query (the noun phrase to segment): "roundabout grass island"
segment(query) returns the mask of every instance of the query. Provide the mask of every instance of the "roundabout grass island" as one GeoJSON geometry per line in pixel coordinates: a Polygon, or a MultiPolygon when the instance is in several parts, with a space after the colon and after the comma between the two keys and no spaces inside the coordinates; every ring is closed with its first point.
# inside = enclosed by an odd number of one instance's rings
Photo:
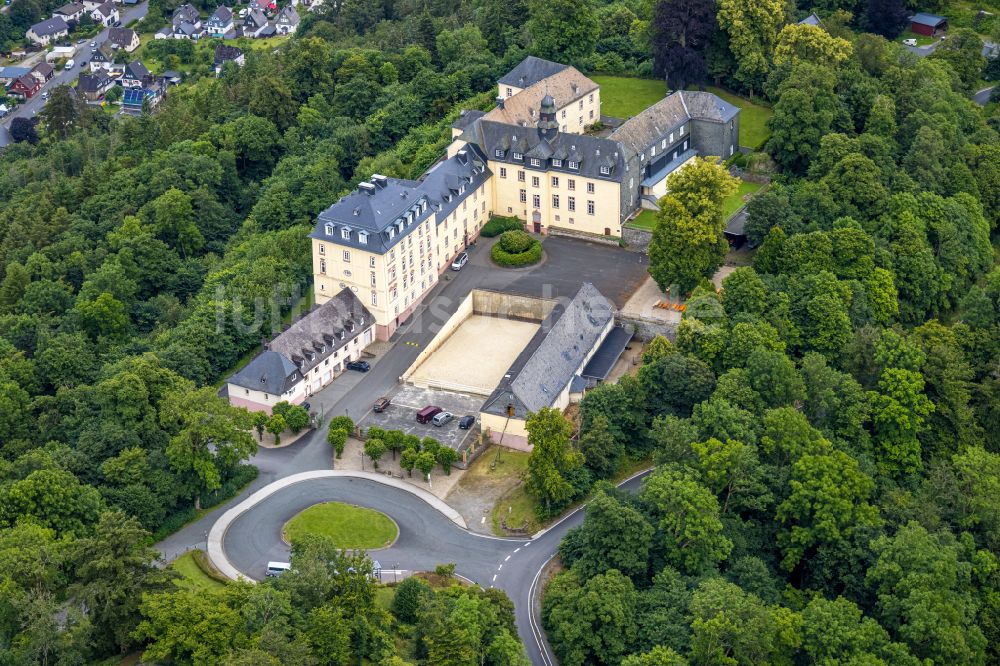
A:
{"type": "Polygon", "coordinates": [[[525,231],[519,230],[509,230],[503,232],[491,249],[491,257],[497,265],[509,267],[521,267],[538,263],[542,257],[542,247],[540,242],[525,231]]]}
{"type": "Polygon", "coordinates": [[[340,549],[378,549],[390,546],[398,536],[398,527],[394,521],[386,515],[374,510],[338,502],[324,502],[307,508],[289,520],[283,528],[283,537],[290,545],[306,534],[312,534],[330,537],[340,549]]]}

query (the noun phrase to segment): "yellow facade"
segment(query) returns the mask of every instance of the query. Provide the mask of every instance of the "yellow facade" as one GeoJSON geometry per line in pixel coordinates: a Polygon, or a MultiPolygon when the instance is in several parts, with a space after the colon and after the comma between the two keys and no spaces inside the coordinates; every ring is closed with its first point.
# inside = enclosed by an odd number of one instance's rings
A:
{"type": "Polygon", "coordinates": [[[498,215],[514,215],[525,221],[529,230],[548,234],[553,228],[588,234],[620,236],[620,183],[583,177],[560,171],[541,171],[529,169],[519,165],[490,161],[495,201],[494,209],[498,215]]]}

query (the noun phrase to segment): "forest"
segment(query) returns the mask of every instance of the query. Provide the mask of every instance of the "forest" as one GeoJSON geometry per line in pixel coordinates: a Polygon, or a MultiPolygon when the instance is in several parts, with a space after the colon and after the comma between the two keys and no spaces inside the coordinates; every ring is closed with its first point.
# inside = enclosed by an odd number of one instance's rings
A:
{"type": "MultiPolygon", "coordinates": [[[[256,449],[250,416],[217,396],[217,383],[282,323],[310,285],[308,231],[317,212],[372,173],[415,178],[442,154],[459,108],[490,108],[496,79],[529,53],[577,65],[582,71],[665,77],[672,88],[709,81],[773,104],[772,137],[760,157],[773,162],[773,184],[749,206],[748,232],[757,254],[716,291],[701,279],[721,261],[715,197],[728,188],[725,174],[679,185],[656,232],[660,244],[684,242],[689,261],[671,262],[651,250],[653,277],[692,291],[676,342],[653,342],[637,376],[587,394],[579,437],[559,414],[539,413],[533,423],[536,454],[527,483],[549,516],[592,493],[587,521],[562,546],[565,569],[548,587],[542,615],[563,664],[993,663],[1000,640],[1000,512],[1000,277],[990,241],[1000,215],[1000,122],[995,104],[978,108],[967,97],[996,67],[972,50],[971,27],[955,25],[950,43],[922,59],[889,42],[904,28],[902,0],[826,0],[818,4],[747,0],[532,1],[520,0],[346,0],[305,18],[297,35],[277,49],[248,52],[246,66],[208,77],[209,62],[176,62],[201,74],[173,90],[153,115],[117,118],[57,88],[39,117],[0,157],[0,664],[84,664],[145,650],[152,661],[181,664],[522,664],[507,599],[489,592],[410,590],[407,609],[375,605],[364,559],[344,563],[320,541],[292,553],[299,575],[209,595],[176,588],[152,544],[243,488],[258,472],[245,462],[256,449]],[[637,496],[618,493],[606,483],[628,458],[658,465],[637,496]],[[813,8],[824,18],[826,39],[793,28],[813,8]]],[[[50,7],[36,0],[16,0],[0,22],[8,47],[50,7]]],[[[157,21],[181,3],[153,2],[157,21]]],[[[947,12],[944,0],[920,8],[947,12]]]]}

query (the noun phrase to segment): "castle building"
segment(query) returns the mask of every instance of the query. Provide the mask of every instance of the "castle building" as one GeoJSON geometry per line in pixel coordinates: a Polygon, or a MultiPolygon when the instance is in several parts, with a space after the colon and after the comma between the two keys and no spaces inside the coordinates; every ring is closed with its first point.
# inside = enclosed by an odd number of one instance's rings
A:
{"type": "Polygon", "coordinates": [[[497,106],[489,112],[465,111],[452,126],[453,141],[444,157],[415,182],[375,175],[319,215],[312,234],[316,302],[321,304],[348,288],[374,316],[376,338],[386,341],[414,310],[459,253],[475,238],[491,215],[515,216],[523,220],[528,231],[592,237],[620,237],[623,224],[643,208],[657,208],[657,200],[667,192],[667,178],[699,155],[729,158],[739,147],[739,109],[709,92],[676,91],[623,123],[604,137],[585,133],[601,119],[599,86],[573,68],[530,56],[499,80],[497,106]]]}

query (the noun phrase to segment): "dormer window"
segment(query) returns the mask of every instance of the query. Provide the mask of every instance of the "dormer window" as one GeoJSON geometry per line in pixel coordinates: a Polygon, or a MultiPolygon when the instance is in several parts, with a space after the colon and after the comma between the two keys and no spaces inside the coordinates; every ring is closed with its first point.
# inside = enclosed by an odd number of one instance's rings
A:
{"type": "Polygon", "coordinates": [[[324,233],[329,236],[332,236],[334,233],[334,225],[330,223],[326,223],[324,226],[324,233]]]}
{"type": "Polygon", "coordinates": [[[540,160],[536,158],[531,158],[530,161],[531,166],[536,167],[540,166],[540,160]]]}
{"type": "Polygon", "coordinates": [[[603,175],[609,175],[610,173],[610,167],[606,166],[601,166],[600,169],[600,173],[603,175]]]}
{"type": "Polygon", "coordinates": [[[571,160],[568,163],[569,168],[572,169],[578,169],[579,167],[579,162],[571,160]]]}
{"type": "Polygon", "coordinates": [[[504,150],[497,148],[499,149],[495,149],[495,157],[500,158],[502,158],[504,154],[504,150]]]}
{"type": "Polygon", "coordinates": [[[553,159],[551,164],[555,167],[561,167],[562,165],[562,160],[560,159],[553,159]]]}
{"type": "Polygon", "coordinates": [[[394,238],[395,234],[395,228],[391,227],[388,230],[389,239],[391,240],[394,238]]]}
{"type": "Polygon", "coordinates": [[[368,237],[368,233],[366,232],[359,232],[358,237],[358,241],[363,244],[367,244],[368,237]]]}
{"type": "Polygon", "coordinates": [[[351,236],[351,234],[350,229],[349,229],[345,227],[341,229],[341,233],[342,239],[349,240],[350,240],[351,236]]]}
{"type": "Polygon", "coordinates": [[[524,156],[520,153],[515,151],[514,153],[513,151],[513,159],[518,160],[522,160],[524,156]]]}

